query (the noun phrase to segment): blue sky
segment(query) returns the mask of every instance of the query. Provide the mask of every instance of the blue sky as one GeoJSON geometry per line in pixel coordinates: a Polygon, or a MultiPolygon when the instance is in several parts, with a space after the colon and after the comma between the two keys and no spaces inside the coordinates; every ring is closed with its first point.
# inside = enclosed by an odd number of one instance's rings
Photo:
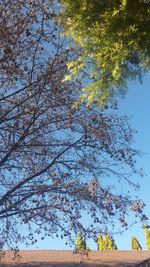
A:
{"type": "MultiPolygon", "coordinates": [[[[139,197],[143,199],[146,204],[145,212],[146,210],[146,215],[150,218],[150,183],[150,140],[149,142],[150,136],[150,125],[149,121],[150,111],[150,91],[149,87],[150,79],[150,74],[147,74],[143,80],[143,85],[138,82],[130,82],[128,87],[128,91],[127,95],[123,98],[119,99],[119,108],[118,113],[127,115],[132,118],[130,118],[130,122],[132,126],[138,131],[135,137],[135,142],[134,146],[139,149],[143,151],[143,155],[138,162],[138,166],[143,168],[145,172],[144,177],[139,179],[139,182],[141,186],[141,190],[137,193],[139,197]]],[[[136,236],[144,249],[146,249],[144,235],[143,230],[139,223],[132,226],[133,227],[126,231],[121,235],[114,236],[117,245],[119,249],[124,250],[131,249],[130,241],[132,236],[136,236]]],[[[50,238],[43,240],[39,239],[36,247],[29,247],[32,249],[70,249],[69,245],[65,245],[65,241],[58,238],[53,239],[50,238]]],[[[88,246],[92,249],[96,249],[96,244],[91,240],[87,241],[88,246]]],[[[24,246],[21,246],[20,249],[25,248],[24,246]]]]}
{"type": "MultiPolygon", "coordinates": [[[[128,93],[124,98],[119,101],[119,114],[125,114],[131,117],[130,121],[132,126],[138,131],[135,137],[135,147],[143,151],[144,155],[139,159],[138,165],[144,169],[145,175],[142,179],[139,180],[141,186],[141,190],[137,194],[145,201],[146,205],[145,211],[150,219],[150,122],[149,124],[150,118],[150,91],[149,87],[150,81],[150,74],[147,74],[143,80],[143,84],[133,82],[129,83],[128,93]]],[[[132,235],[137,237],[141,244],[144,250],[146,248],[145,245],[144,235],[140,225],[134,226],[128,231],[121,236],[116,237],[116,241],[120,249],[130,249],[130,238],[132,235]]]]}

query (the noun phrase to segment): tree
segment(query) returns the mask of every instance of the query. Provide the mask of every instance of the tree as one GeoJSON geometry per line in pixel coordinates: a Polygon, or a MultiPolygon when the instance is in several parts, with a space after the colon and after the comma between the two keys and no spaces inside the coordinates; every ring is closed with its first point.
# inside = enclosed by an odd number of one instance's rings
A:
{"type": "Polygon", "coordinates": [[[104,237],[100,234],[99,233],[96,241],[97,243],[97,249],[100,250],[117,250],[117,247],[115,243],[115,240],[107,234],[104,235],[104,237]]]}
{"type": "Polygon", "coordinates": [[[126,215],[133,211],[136,217],[138,213],[141,220],[145,219],[141,209],[145,206],[141,200],[131,198],[129,193],[123,195],[115,189],[114,184],[121,180],[128,183],[134,187],[134,183],[131,178],[132,174],[139,175],[143,173],[136,168],[136,158],[140,154],[132,145],[135,131],[131,128],[127,118],[102,112],[93,105],[87,110],[84,103],[77,108],[73,108],[73,104],[80,93],[81,87],[80,80],[62,82],[67,72],[67,64],[69,59],[73,57],[72,52],[65,48],[69,42],[60,35],[60,29],[57,19],[57,10],[51,1],[26,1],[10,0],[1,2],[0,51],[0,69],[1,73],[0,88],[0,240],[1,246],[6,245],[11,247],[22,241],[27,245],[37,243],[37,234],[41,235],[42,240],[45,236],[52,236],[69,237],[73,243],[73,231],[75,236],[79,230],[83,235],[94,236],[98,232],[104,232],[109,226],[107,221],[114,228],[117,217],[122,228],[127,229],[126,215]],[[90,223],[83,226],[82,217],[86,212],[90,223]],[[107,180],[108,176],[112,176],[113,184],[109,184],[107,180]]]}
{"type": "Polygon", "coordinates": [[[76,250],[85,250],[86,248],[86,243],[82,236],[81,237],[81,233],[79,233],[77,234],[76,245],[76,250]]]}
{"type": "Polygon", "coordinates": [[[118,248],[115,242],[114,238],[111,237],[112,243],[112,250],[118,250],[118,248]]]}
{"type": "Polygon", "coordinates": [[[81,49],[81,53],[72,61],[68,65],[71,74],[65,79],[75,76],[79,73],[83,73],[87,72],[89,84],[84,89],[84,93],[81,100],[87,99],[89,105],[92,101],[96,100],[100,106],[105,105],[108,101],[110,99],[118,93],[126,90],[128,80],[132,80],[138,77],[141,80],[142,73],[150,68],[150,46],[149,48],[150,38],[149,20],[150,14],[150,4],[149,0],[139,0],[135,1],[129,0],[124,0],[116,1],[112,0],[106,1],[100,0],[86,0],[82,1],[60,0],[62,6],[60,16],[60,21],[63,25],[64,31],[65,34],[73,39],[75,43],[75,45],[81,49]]]}
{"type": "Polygon", "coordinates": [[[140,244],[139,243],[139,242],[136,237],[132,237],[131,241],[132,249],[133,250],[142,250],[142,248],[140,244]]]}
{"type": "Polygon", "coordinates": [[[113,242],[109,235],[107,234],[105,234],[103,240],[103,250],[113,250],[113,242]]]}
{"type": "Polygon", "coordinates": [[[99,250],[103,250],[103,238],[101,234],[98,234],[96,242],[97,242],[97,249],[99,250]]]}
{"type": "Polygon", "coordinates": [[[148,228],[150,227],[148,225],[144,225],[144,230],[146,242],[146,246],[147,250],[150,250],[150,230],[148,228]]]}
{"type": "Polygon", "coordinates": [[[105,234],[103,238],[103,250],[108,250],[109,242],[109,238],[108,234],[105,234]]]}

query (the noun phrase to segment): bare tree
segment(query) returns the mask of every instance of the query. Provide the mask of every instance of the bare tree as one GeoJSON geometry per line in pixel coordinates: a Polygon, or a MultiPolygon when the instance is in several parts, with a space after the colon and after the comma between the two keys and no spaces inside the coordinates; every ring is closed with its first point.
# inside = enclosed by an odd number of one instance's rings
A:
{"type": "Polygon", "coordinates": [[[114,228],[115,219],[119,219],[121,227],[127,227],[126,216],[129,210],[139,213],[142,220],[146,218],[141,211],[144,205],[142,201],[132,200],[129,195],[121,195],[117,190],[117,185],[121,180],[135,186],[130,179],[132,174],[142,174],[135,168],[135,158],[140,153],[131,147],[134,133],[129,124],[127,118],[102,112],[93,106],[88,109],[83,105],[73,108],[74,103],[80,92],[80,81],[62,82],[66,74],[68,58],[72,56],[72,51],[66,49],[67,41],[60,36],[57,15],[57,8],[52,2],[39,0],[33,1],[10,0],[6,1],[0,0],[0,51],[0,141],[0,240],[2,245],[20,242],[27,242],[26,236],[19,231],[19,224],[26,224],[29,232],[27,236],[30,243],[36,243],[35,233],[49,235],[56,234],[59,229],[63,236],[71,237],[72,231],[76,233],[79,229],[91,237],[97,231],[105,231],[109,224],[114,228]],[[82,216],[85,212],[89,218],[89,224],[83,225],[82,216]],[[110,186],[107,176],[112,176],[113,181],[110,186]]]}

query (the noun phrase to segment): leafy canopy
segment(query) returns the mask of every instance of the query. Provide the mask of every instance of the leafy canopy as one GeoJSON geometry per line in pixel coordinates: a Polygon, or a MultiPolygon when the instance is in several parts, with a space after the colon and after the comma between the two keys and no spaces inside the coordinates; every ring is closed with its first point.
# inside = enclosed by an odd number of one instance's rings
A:
{"type": "Polygon", "coordinates": [[[127,222],[128,215],[132,213],[143,222],[147,219],[143,212],[144,203],[136,198],[131,197],[127,187],[123,194],[118,188],[118,183],[122,182],[123,186],[127,184],[137,188],[131,177],[142,175],[142,171],[137,169],[136,160],[140,154],[132,145],[135,131],[131,128],[127,118],[102,112],[94,105],[87,109],[84,103],[74,110],[72,107],[81,90],[79,81],[62,82],[67,72],[67,65],[69,58],[73,58],[74,51],[66,50],[66,39],[60,35],[60,25],[52,20],[57,18],[53,2],[37,0],[33,1],[12,0],[5,4],[5,0],[0,6],[1,10],[0,39],[0,71],[1,75],[0,84],[0,191],[0,248],[11,248],[21,243],[28,245],[35,245],[40,236],[42,240],[47,236],[65,238],[73,244],[73,235],[80,231],[83,236],[93,237],[99,232],[113,232],[126,230],[129,226],[127,222]],[[87,225],[82,225],[85,214],[88,218],[87,225]],[[119,224],[116,230],[116,220],[119,224]]]}
{"type": "Polygon", "coordinates": [[[60,20],[64,27],[64,33],[74,39],[75,45],[81,49],[81,54],[68,64],[70,75],[65,78],[68,79],[79,74],[79,72],[88,73],[88,78],[89,84],[83,88],[82,100],[87,99],[89,105],[94,100],[98,101],[99,106],[105,105],[108,100],[117,93],[127,89],[127,81],[137,78],[141,78],[142,73],[150,67],[150,30],[149,26],[150,20],[150,2],[142,0],[132,1],[134,0],[106,0],[84,0],[82,1],[78,0],[74,1],[70,0],[61,0],[62,8],[60,15],[60,20]]]}

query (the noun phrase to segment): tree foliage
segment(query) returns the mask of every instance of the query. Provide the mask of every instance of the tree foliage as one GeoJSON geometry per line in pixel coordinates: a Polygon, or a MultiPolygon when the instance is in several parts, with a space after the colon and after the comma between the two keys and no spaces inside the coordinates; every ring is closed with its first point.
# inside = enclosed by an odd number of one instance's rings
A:
{"type": "Polygon", "coordinates": [[[117,250],[117,247],[115,243],[115,240],[107,234],[104,235],[104,237],[100,234],[98,234],[96,242],[97,242],[97,249],[100,250],[117,250]]]}
{"type": "Polygon", "coordinates": [[[131,240],[132,251],[133,250],[142,250],[142,248],[139,242],[136,237],[132,237],[131,240]]]}
{"type": "Polygon", "coordinates": [[[114,239],[114,238],[111,237],[112,243],[112,250],[118,250],[118,248],[114,239]]]}
{"type": "Polygon", "coordinates": [[[135,215],[139,214],[141,220],[145,219],[142,210],[144,205],[142,201],[130,198],[130,193],[120,194],[117,185],[119,181],[135,186],[131,179],[131,175],[140,175],[141,171],[136,169],[136,158],[140,153],[131,146],[135,131],[129,126],[128,118],[109,114],[104,114],[93,105],[87,110],[83,104],[76,109],[72,107],[81,89],[80,81],[70,81],[61,83],[67,72],[67,64],[72,55],[72,51],[66,49],[67,40],[60,35],[60,30],[57,20],[57,10],[51,1],[33,1],[9,0],[0,2],[0,22],[0,70],[1,74],[0,83],[0,238],[1,246],[6,245],[12,246],[20,242],[35,244],[38,233],[42,238],[49,236],[71,237],[73,232],[80,232],[91,236],[98,232],[104,232],[108,226],[108,221],[114,230],[117,218],[124,230],[127,226],[126,215],[133,211],[135,215]],[[89,225],[83,225],[82,215],[86,214],[89,219],[89,225]],[[108,186],[109,175],[114,178],[112,185],[108,186]]]}
{"type": "Polygon", "coordinates": [[[103,250],[103,238],[101,234],[98,234],[96,242],[97,242],[97,249],[101,251],[103,250]]]}
{"type": "Polygon", "coordinates": [[[107,234],[105,234],[103,240],[103,250],[113,250],[114,246],[112,238],[107,234]]]}
{"type": "Polygon", "coordinates": [[[76,243],[76,250],[85,250],[86,248],[86,243],[82,236],[81,237],[81,233],[79,233],[77,234],[76,243]]]}
{"type": "Polygon", "coordinates": [[[139,0],[135,1],[131,0],[110,0],[106,1],[100,0],[84,0],[82,1],[78,0],[74,1],[68,0],[60,0],[62,7],[60,16],[60,20],[63,25],[65,34],[73,39],[75,43],[81,50],[81,54],[68,64],[70,72],[69,78],[85,72],[89,73],[89,84],[84,89],[84,93],[81,100],[87,99],[89,105],[93,100],[97,100],[100,106],[105,105],[108,100],[118,92],[123,89],[126,89],[126,84],[128,80],[132,80],[138,77],[140,79],[143,72],[150,67],[150,31],[149,27],[150,19],[150,2],[147,0],[139,0]]]}
{"type": "Polygon", "coordinates": [[[108,248],[110,244],[110,240],[108,234],[105,234],[103,238],[103,250],[109,250],[109,248],[108,248]]]}
{"type": "Polygon", "coordinates": [[[146,246],[147,250],[150,250],[150,233],[149,226],[147,225],[145,225],[144,228],[145,237],[146,241],[146,246]]]}

